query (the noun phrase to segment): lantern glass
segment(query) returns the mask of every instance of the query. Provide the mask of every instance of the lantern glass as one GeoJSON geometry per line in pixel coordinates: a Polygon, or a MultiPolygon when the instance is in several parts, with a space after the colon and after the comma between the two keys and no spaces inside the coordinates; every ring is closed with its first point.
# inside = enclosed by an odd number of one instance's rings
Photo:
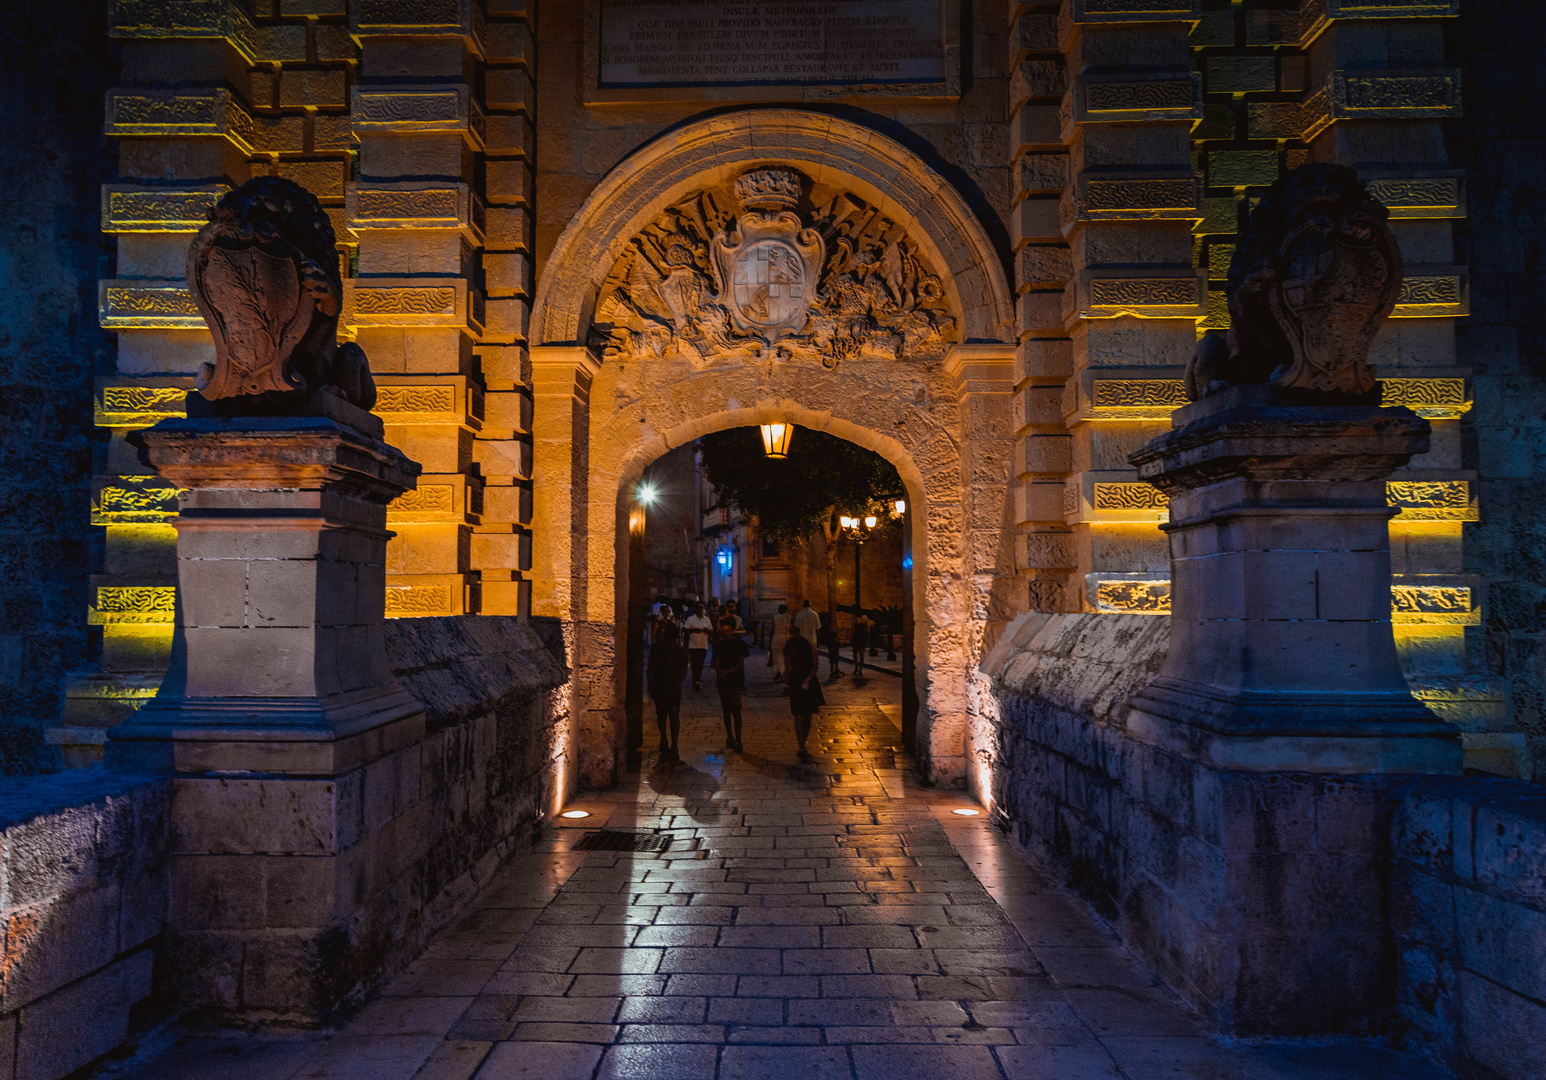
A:
{"type": "Polygon", "coordinates": [[[906,511],[906,504],[905,500],[900,500],[900,499],[895,502],[895,511],[897,515],[903,515],[906,511]]]}
{"type": "Polygon", "coordinates": [[[872,529],[878,524],[878,518],[872,515],[870,516],[866,516],[864,520],[865,527],[872,529]]]}
{"type": "Polygon", "coordinates": [[[782,422],[759,425],[766,456],[771,459],[786,459],[792,435],[792,425],[782,422]]]}

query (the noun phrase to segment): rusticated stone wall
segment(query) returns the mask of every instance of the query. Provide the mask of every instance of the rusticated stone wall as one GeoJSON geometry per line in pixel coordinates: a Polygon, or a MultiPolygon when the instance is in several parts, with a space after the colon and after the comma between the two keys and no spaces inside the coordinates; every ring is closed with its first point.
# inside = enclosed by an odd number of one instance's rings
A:
{"type": "Polygon", "coordinates": [[[1530,1080],[1546,1073],[1546,799],[1536,786],[1519,782],[1470,778],[1460,781],[1418,783],[1398,792],[1391,823],[1391,919],[1396,958],[1399,1015],[1413,1034],[1443,1047],[1466,1076],[1530,1080]]]}
{"type": "Polygon", "coordinates": [[[1539,317],[1546,295],[1546,134],[1538,105],[1546,88],[1546,65],[1536,44],[1546,35],[1546,9],[1531,0],[1489,0],[1463,4],[1451,37],[1466,89],[1466,117],[1451,128],[1449,143],[1457,165],[1466,168],[1469,214],[1462,237],[1472,269],[1470,317],[1459,324],[1459,352],[1473,369],[1475,405],[1465,420],[1466,463],[1477,470],[1481,519],[1467,527],[1465,571],[1481,576],[1487,589],[1482,624],[1486,673],[1506,679],[1513,723],[1530,738],[1530,777],[1546,783],[1546,561],[1539,557],[1546,539],[1546,463],[1540,436],[1546,409],[1546,332],[1539,317]]]}
{"type": "Polygon", "coordinates": [[[18,0],[0,7],[0,90],[7,105],[0,113],[0,218],[6,222],[0,257],[0,512],[0,776],[57,768],[58,750],[45,744],[43,731],[58,719],[61,680],[89,658],[89,633],[84,620],[92,546],[88,507],[92,469],[91,384],[93,372],[111,367],[112,339],[95,325],[95,282],[111,264],[112,248],[97,231],[97,189],[113,168],[101,130],[101,94],[112,78],[113,57],[106,36],[105,6],[90,0],[61,3],[44,0],[18,0]]]}
{"type": "Polygon", "coordinates": [[[0,796],[0,1022],[0,1080],[56,1080],[114,1048],[128,1032],[131,1006],[152,996],[167,1009],[210,1007],[250,1014],[303,1012],[313,1000],[357,1002],[368,989],[417,954],[428,934],[459,912],[502,860],[526,846],[554,808],[564,751],[564,675],[556,624],[505,617],[399,620],[387,624],[388,656],[401,683],[425,705],[428,737],[339,780],[338,816],[309,822],[300,808],[294,830],[354,836],[363,867],[354,896],[337,898],[348,917],[337,931],[369,944],[354,966],[317,961],[314,984],[265,979],[265,960],[285,957],[286,940],[318,918],[319,891],[308,887],[311,859],[302,840],[287,854],[281,836],[251,836],[241,825],[242,800],[253,796],[262,779],[231,779],[202,814],[181,814],[198,829],[173,828],[173,800],[198,800],[211,792],[196,782],[91,769],[26,780],[0,796]],[[265,926],[264,945],[230,949],[226,928],[256,917],[265,926]],[[262,866],[255,875],[239,877],[234,864],[262,866]],[[256,851],[266,858],[234,860],[225,856],[256,851]]]}
{"type": "Polygon", "coordinates": [[[1227,1027],[1245,1032],[1275,1019],[1294,1032],[1375,1031],[1427,1041],[1466,1077],[1521,1080],[1541,1075],[1546,1059],[1546,799],[1533,784],[1484,777],[1412,778],[1222,773],[1195,766],[1128,737],[1125,700],[1159,671],[1169,647],[1169,619],[1140,616],[1031,614],[1017,621],[984,666],[991,682],[981,707],[996,716],[991,807],[1019,844],[1051,863],[1172,985],[1227,1027]],[[1297,967],[1318,969],[1327,977],[1319,1009],[1312,1000],[1277,1016],[1255,987],[1297,967]],[[1270,860],[1225,873],[1236,853],[1265,847],[1285,856],[1274,876],[1270,860]],[[1273,917],[1238,928],[1229,924],[1243,897],[1261,901],[1273,917]],[[1221,945],[1243,929],[1252,948],[1233,957],[1221,945]],[[1305,914],[1330,903],[1338,918],[1306,924],[1305,914]],[[1296,933],[1315,945],[1286,955],[1281,944],[1296,933]],[[1373,978],[1338,977],[1360,963],[1373,978]]]}

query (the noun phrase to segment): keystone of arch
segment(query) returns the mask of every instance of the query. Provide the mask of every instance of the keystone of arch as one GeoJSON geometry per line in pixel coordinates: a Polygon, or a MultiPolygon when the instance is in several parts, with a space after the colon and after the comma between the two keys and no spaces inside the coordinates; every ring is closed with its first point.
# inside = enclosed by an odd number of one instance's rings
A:
{"type": "Polygon", "coordinates": [[[598,289],[630,241],[666,208],[755,165],[784,164],[804,171],[815,181],[850,190],[905,227],[940,274],[951,313],[959,317],[964,341],[1013,341],[1015,310],[997,256],[982,226],[960,195],[919,157],[883,134],[839,118],[793,109],[757,109],[713,117],[664,133],[628,157],[605,177],[561,235],[540,279],[530,322],[534,345],[580,344],[590,324],[598,289]]]}

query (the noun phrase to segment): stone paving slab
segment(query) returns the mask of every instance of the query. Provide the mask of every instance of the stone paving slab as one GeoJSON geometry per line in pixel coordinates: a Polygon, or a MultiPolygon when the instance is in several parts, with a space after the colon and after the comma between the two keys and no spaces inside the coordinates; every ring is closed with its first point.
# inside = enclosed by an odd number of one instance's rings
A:
{"type": "Polygon", "coordinates": [[[511,1080],[783,1080],[830,1077],[845,1080],[1116,1080],[1446,1077],[1427,1060],[1357,1043],[1318,1047],[1227,1045],[1154,981],[1053,879],[1025,861],[985,820],[951,813],[969,805],[961,794],[918,786],[899,743],[895,680],[834,683],[812,734],[813,764],[797,763],[786,702],[772,685],[755,685],[748,696],[744,755],[725,749],[713,689],[686,695],[680,763],[661,763],[651,754],[635,783],[575,801],[591,817],[550,831],[534,851],[505,865],[474,906],[339,1032],[242,1036],[191,1032],[96,1071],[95,1080],[511,1080]],[[602,828],[669,834],[671,846],[660,854],[575,850],[586,831],[602,828]]]}

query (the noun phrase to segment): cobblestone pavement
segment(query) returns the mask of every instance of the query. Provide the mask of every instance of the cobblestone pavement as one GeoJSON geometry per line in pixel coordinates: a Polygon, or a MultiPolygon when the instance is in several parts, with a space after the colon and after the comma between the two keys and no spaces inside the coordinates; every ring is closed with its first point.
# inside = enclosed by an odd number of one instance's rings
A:
{"type": "Polygon", "coordinates": [[[506,865],[469,914],[435,938],[424,956],[337,1033],[170,1033],[98,1076],[203,1080],[623,1080],[744,1080],[841,1077],[850,1080],[1108,1080],[1403,1077],[1418,1080],[1449,1075],[1420,1059],[1366,1044],[1226,1046],[1167,995],[1051,879],[1025,863],[984,820],[951,813],[970,806],[961,794],[924,789],[907,773],[896,724],[899,682],[889,675],[833,683],[811,739],[816,764],[798,765],[786,702],[758,667],[747,710],[744,755],[726,751],[713,689],[686,694],[681,764],[661,765],[650,755],[637,782],[618,792],[585,796],[574,803],[592,817],[552,832],[540,850],[506,865]],[[671,846],[660,854],[575,850],[585,832],[600,828],[669,834],[671,846]]]}

